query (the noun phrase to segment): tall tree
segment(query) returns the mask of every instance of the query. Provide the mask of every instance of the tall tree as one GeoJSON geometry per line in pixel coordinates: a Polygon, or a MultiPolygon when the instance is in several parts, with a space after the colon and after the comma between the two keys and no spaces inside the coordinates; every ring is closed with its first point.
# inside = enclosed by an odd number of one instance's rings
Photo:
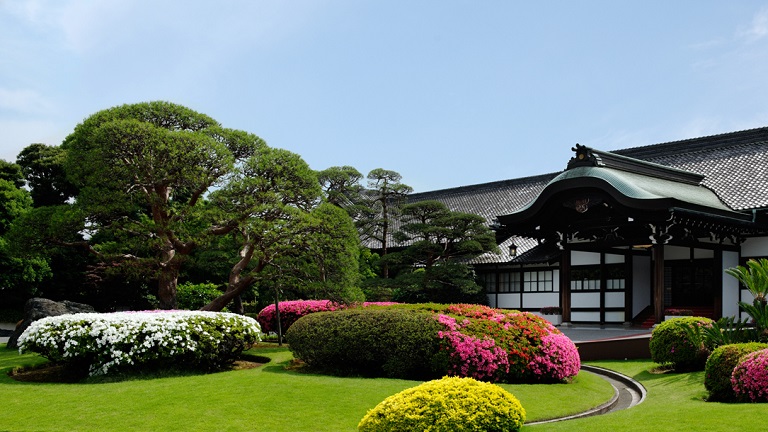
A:
{"type": "Polygon", "coordinates": [[[422,201],[406,205],[402,208],[401,225],[394,237],[400,242],[408,245],[403,251],[394,254],[398,262],[406,264],[413,270],[404,272],[398,278],[401,300],[445,302],[476,302],[482,300],[481,287],[475,283],[469,267],[462,261],[489,251],[497,251],[494,232],[489,228],[481,216],[449,210],[443,203],[436,201],[422,201]]]}
{"type": "MultiPolygon", "coordinates": [[[[226,185],[211,194],[210,199],[219,219],[218,224],[222,226],[233,223],[230,215],[235,214],[247,216],[236,219],[236,224],[231,231],[240,244],[239,259],[231,269],[226,291],[206,306],[204,310],[220,310],[254,284],[265,279],[274,279],[276,274],[293,272],[298,268],[307,269],[306,260],[314,261],[316,271],[306,273],[308,278],[318,281],[328,280],[335,266],[349,264],[347,260],[332,251],[342,243],[339,235],[346,236],[349,242],[350,229],[344,230],[344,220],[351,227],[348,216],[344,215],[346,219],[339,219],[339,210],[334,211],[324,206],[317,207],[321,194],[320,186],[314,171],[298,156],[288,151],[263,147],[245,163],[242,170],[226,185]]],[[[351,271],[356,274],[356,269],[350,265],[351,271]]]]}
{"type": "Polygon", "coordinates": [[[330,203],[346,210],[351,217],[356,218],[359,214],[361,210],[361,195],[363,188],[360,184],[363,176],[360,172],[353,167],[349,166],[335,166],[318,172],[318,179],[325,194],[326,200],[330,203]]]}
{"type": "MultiPolygon", "coordinates": [[[[225,182],[239,164],[246,160],[260,147],[265,145],[261,139],[245,132],[222,128],[214,119],[185,107],[166,102],[150,102],[115,107],[101,111],[89,117],[66,138],[62,146],[66,153],[64,166],[68,177],[78,189],[76,204],[84,213],[91,228],[114,230],[151,245],[155,253],[152,258],[157,270],[158,298],[162,308],[174,308],[179,272],[184,259],[207,235],[222,234],[234,228],[234,224],[204,227],[199,225],[199,204],[206,193],[225,182]]],[[[128,258],[138,258],[129,250],[121,250],[119,255],[128,258]]]]}
{"type": "Polygon", "coordinates": [[[17,157],[17,164],[20,165],[28,186],[31,190],[31,194],[35,207],[58,205],[64,204],[77,194],[77,190],[73,184],[67,180],[64,170],[64,165],[65,150],[61,147],[35,143],[24,148],[17,157]]]}
{"type": "MultiPolygon", "coordinates": [[[[390,243],[391,229],[408,194],[414,191],[411,187],[400,182],[402,178],[400,174],[394,171],[378,168],[369,172],[367,176],[368,182],[368,188],[362,193],[367,210],[358,219],[357,224],[363,238],[367,240],[373,240],[379,243],[381,247],[381,255],[386,257],[390,243]]],[[[383,277],[387,278],[389,273],[388,266],[385,261],[382,271],[383,277]]]]}

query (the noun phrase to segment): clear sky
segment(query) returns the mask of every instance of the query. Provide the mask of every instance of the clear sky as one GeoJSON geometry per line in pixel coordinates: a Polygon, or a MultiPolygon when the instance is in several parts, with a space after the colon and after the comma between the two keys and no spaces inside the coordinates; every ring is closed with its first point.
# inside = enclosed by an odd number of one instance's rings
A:
{"type": "Polygon", "coordinates": [[[36,141],[56,146],[84,119],[99,110],[127,103],[165,99],[207,114],[226,126],[258,134],[270,144],[299,154],[315,169],[349,164],[365,174],[376,167],[395,170],[418,192],[548,173],[564,169],[575,143],[612,150],[764,126],[768,126],[768,2],[689,0],[599,1],[319,0],[187,1],[139,0],[0,0],[0,158],[13,162],[22,148],[36,141]]]}

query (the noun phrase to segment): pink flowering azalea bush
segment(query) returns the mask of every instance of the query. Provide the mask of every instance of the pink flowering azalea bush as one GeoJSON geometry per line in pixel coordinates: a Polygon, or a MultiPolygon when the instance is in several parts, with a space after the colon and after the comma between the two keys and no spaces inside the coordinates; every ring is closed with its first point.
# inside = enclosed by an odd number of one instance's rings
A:
{"type": "MultiPolygon", "coordinates": [[[[347,308],[347,306],[327,300],[293,300],[279,302],[280,321],[282,331],[286,332],[288,328],[300,318],[311,313],[327,311],[333,311],[347,308]]],[[[260,311],[257,317],[262,329],[266,333],[277,332],[276,319],[276,309],[273,303],[260,311]]],[[[378,305],[383,306],[397,304],[392,302],[365,302],[360,305],[364,307],[378,305]]]]}
{"type": "Polygon", "coordinates": [[[741,400],[752,402],[768,402],[768,348],[745,355],[734,369],[732,374],[731,381],[734,393],[741,400]]]}
{"type": "Polygon", "coordinates": [[[460,306],[456,308],[448,307],[446,311],[457,314],[466,313],[471,317],[464,316],[457,319],[440,313],[436,319],[446,328],[438,336],[442,339],[449,358],[448,374],[467,377],[491,381],[514,382],[560,382],[569,380],[578,374],[580,367],[580,357],[574,343],[546,320],[530,313],[511,312],[485,307],[481,308],[460,306]]]}
{"type": "Polygon", "coordinates": [[[297,320],[286,334],[291,349],[295,357],[312,366],[330,373],[357,374],[403,378],[432,379],[447,375],[472,378],[489,382],[538,383],[567,382],[579,373],[580,358],[575,344],[548,321],[533,314],[492,308],[480,305],[460,304],[449,305],[429,304],[408,304],[382,309],[351,309],[344,311],[313,313],[297,320]]]}

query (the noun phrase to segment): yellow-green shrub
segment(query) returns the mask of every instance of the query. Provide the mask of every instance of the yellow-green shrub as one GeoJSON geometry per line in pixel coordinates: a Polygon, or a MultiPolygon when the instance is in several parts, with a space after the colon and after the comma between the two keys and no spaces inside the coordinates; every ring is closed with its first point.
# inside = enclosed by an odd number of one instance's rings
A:
{"type": "Polygon", "coordinates": [[[516,397],[497,385],[483,382],[470,378],[446,377],[441,379],[427,382],[389,397],[367,413],[358,425],[358,429],[364,432],[415,431],[450,432],[473,431],[519,431],[525,420],[525,411],[516,397]]]}

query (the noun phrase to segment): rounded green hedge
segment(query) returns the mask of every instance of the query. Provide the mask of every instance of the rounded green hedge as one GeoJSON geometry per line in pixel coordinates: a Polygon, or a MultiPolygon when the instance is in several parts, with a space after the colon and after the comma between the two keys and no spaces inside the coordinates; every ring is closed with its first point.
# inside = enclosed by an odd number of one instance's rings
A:
{"type": "Polygon", "coordinates": [[[358,425],[358,429],[363,432],[416,431],[449,432],[474,431],[518,431],[524,423],[526,414],[524,409],[516,397],[497,385],[483,382],[470,378],[446,377],[441,379],[427,382],[420,385],[403,391],[387,398],[366,414],[358,425]]]}
{"type": "Polygon", "coordinates": [[[686,330],[689,325],[696,325],[701,326],[712,325],[713,320],[703,317],[681,317],[668,320],[661,323],[654,328],[649,344],[650,353],[653,361],[660,364],[671,365],[677,370],[703,370],[709,352],[700,341],[691,341],[686,330]]]}
{"type": "Polygon", "coordinates": [[[734,401],[737,399],[732,387],[731,378],[734,369],[745,355],[757,351],[768,348],[768,344],[753,342],[751,343],[745,343],[724,345],[719,347],[714,350],[706,361],[705,370],[705,379],[704,383],[705,387],[709,393],[709,400],[725,402],[734,401]]]}
{"type": "Polygon", "coordinates": [[[319,312],[307,315],[297,320],[286,333],[286,338],[295,357],[301,359],[308,365],[332,374],[347,375],[380,376],[409,379],[431,379],[446,366],[434,364],[438,361],[439,341],[435,336],[441,327],[430,312],[398,309],[351,309],[329,312],[319,312]]]}

